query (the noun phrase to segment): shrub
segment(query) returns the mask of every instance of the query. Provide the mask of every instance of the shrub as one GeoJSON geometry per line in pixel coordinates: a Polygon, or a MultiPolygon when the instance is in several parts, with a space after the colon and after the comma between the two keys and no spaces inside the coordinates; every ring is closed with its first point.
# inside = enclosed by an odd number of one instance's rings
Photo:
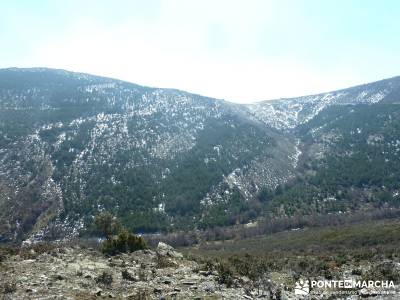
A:
{"type": "Polygon", "coordinates": [[[234,276],[233,272],[229,266],[228,265],[221,262],[217,264],[218,279],[218,283],[221,284],[226,284],[226,285],[228,288],[232,286],[234,281],[234,276]]]}
{"type": "Polygon", "coordinates": [[[17,287],[16,288],[16,283],[12,282],[6,282],[8,283],[4,283],[1,289],[4,294],[14,293],[16,291],[17,287]]]}
{"type": "Polygon", "coordinates": [[[123,279],[130,281],[135,281],[135,278],[128,270],[124,269],[121,274],[123,279]]]}
{"type": "Polygon", "coordinates": [[[96,230],[106,237],[106,240],[102,243],[101,248],[102,252],[109,255],[115,255],[119,253],[125,253],[145,249],[147,248],[147,244],[143,238],[130,233],[125,229],[122,226],[118,220],[114,216],[107,212],[104,212],[95,217],[95,222],[96,230]]]}
{"type": "Polygon", "coordinates": [[[58,247],[56,246],[58,245],[48,242],[40,242],[28,246],[24,246],[20,248],[20,250],[19,254],[22,258],[27,259],[33,259],[37,257],[39,255],[45,253],[49,253],[58,247]]]}
{"type": "Polygon", "coordinates": [[[96,278],[96,282],[102,284],[110,286],[112,284],[113,280],[112,275],[104,271],[103,272],[100,276],[96,278]]]}
{"type": "Polygon", "coordinates": [[[360,269],[353,269],[351,273],[353,275],[361,276],[362,274],[362,270],[360,269]]]}
{"type": "Polygon", "coordinates": [[[147,244],[143,238],[135,235],[124,230],[124,231],[120,232],[117,236],[111,236],[106,239],[103,243],[101,249],[103,253],[110,255],[115,255],[119,253],[125,253],[145,249],[147,248],[147,244]]]}
{"type": "Polygon", "coordinates": [[[397,268],[395,264],[392,262],[384,262],[378,265],[377,265],[366,273],[363,277],[364,280],[391,280],[395,282],[396,284],[400,282],[400,272],[397,268]]]}
{"type": "Polygon", "coordinates": [[[96,216],[94,222],[96,229],[97,232],[108,238],[109,237],[115,234],[117,234],[122,230],[122,226],[118,220],[111,214],[108,212],[103,212],[96,216]]]}
{"type": "Polygon", "coordinates": [[[18,251],[14,248],[5,246],[0,246],[0,262],[5,261],[7,257],[7,256],[11,256],[16,254],[17,252],[18,251]]]}

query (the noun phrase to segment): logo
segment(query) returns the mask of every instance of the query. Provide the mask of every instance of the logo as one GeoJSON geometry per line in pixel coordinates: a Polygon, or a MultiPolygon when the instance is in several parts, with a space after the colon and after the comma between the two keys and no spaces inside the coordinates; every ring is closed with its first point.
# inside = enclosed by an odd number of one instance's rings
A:
{"type": "Polygon", "coordinates": [[[295,295],[300,295],[304,296],[309,294],[310,290],[310,285],[308,280],[304,280],[304,281],[301,279],[295,283],[295,295]]]}
{"type": "Polygon", "coordinates": [[[393,281],[387,280],[356,280],[352,279],[334,280],[305,280],[301,279],[295,283],[294,295],[297,295],[301,299],[306,296],[311,294],[316,295],[323,293],[327,293],[334,295],[368,295],[372,290],[375,295],[392,295],[396,293],[395,289],[395,285],[393,281]]]}

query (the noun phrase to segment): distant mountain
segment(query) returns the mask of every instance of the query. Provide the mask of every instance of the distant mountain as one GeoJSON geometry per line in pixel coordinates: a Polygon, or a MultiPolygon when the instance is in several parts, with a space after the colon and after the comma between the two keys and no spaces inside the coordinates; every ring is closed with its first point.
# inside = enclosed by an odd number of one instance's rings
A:
{"type": "Polygon", "coordinates": [[[400,97],[400,77],[393,78],[331,92],[294,98],[266,101],[248,105],[247,106],[255,118],[270,126],[280,129],[292,129],[311,120],[322,111],[331,106],[336,105],[345,105],[372,104],[382,102],[386,102],[399,101],[400,97]]]}
{"type": "MultiPolygon", "coordinates": [[[[371,146],[372,156],[363,156],[372,161],[368,168],[373,168],[384,159],[394,160],[398,152],[391,152],[390,157],[383,157],[377,152],[386,151],[368,144],[376,139],[385,144],[397,145],[398,134],[397,102],[400,98],[400,77],[325,94],[246,105],[240,105],[175,90],[144,87],[117,80],[78,73],[43,68],[27,69],[0,69],[0,241],[70,237],[89,230],[94,216],[105,209],[118,216],[128,228],[142,232],[155,232],[168,230],[202,228],[246,223],[257,218],[276,218],[295,214],[334,213],[346,211],[351,205],[353,210],[360,210],[362,205],[353,205],[349,198],[343,197],[340,207],[321,205],[336,195],[334,188],[341,174],[333,176],[327,188],[319,180],[323,180],[324,172],[346,171],[346,166],[358,165],[358,158],[352,156],[353,135],[349,132],[361,130],[365,136],[357,143],[358,151],[363,154],[364,146],[371,146]],[[301,196],[310,189],[314,191],[310,199],[301,196]],[[316,205],[322,209],[310,209],[316,205]]],[[[363,200],[366,194],[392,193],[392,200],[388,205],[396,205],[397,184],[388,186],[386,181],[377,182],[369,181],[367,185],[357,186],[357,179],[351,178],[343,188],[343,194],[357,187],[363,200]]],[[[386,174],[383,169],[374,175],[389,179],[396,175],[398,164],[392,163],[393,174],[386,174]]],[[[372,208],[380,201],[371,198],[372,208]]]]}

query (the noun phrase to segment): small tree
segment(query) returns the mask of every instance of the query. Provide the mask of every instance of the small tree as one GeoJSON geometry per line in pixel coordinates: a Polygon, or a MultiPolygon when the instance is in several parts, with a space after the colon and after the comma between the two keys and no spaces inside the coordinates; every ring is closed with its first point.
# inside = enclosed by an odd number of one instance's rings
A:
{"type": "Polygon", "coordinates": [[[97,231],[107,238],[102,244],[101,248],[102,252],[106,254],[113,255],[120,253],[132,252],[137,250],[146,249],[147,245],[144,239],[129,232],[122,226],[118,219],[108,212],[104,212],[95,217],[95,224],[97,231]]]}
{"type": "Polygon", "coordinates": [[[96,216],[94,221],[97,231],[107,238],[109,238],[113,235],[117,234],[122,231],[122,226],[120,223],[111,213],[107,212],[103,212],[96,216]]]}
{"type": "Polygon", "coordinates": [[[117,236],[111,236],[106,239],[103,243],[101,249],[103,253],[111,255],[115,255],[119,253],[133,252],[139,250],[146,249],[147,245],[144,239],[141,237],[128,232],[126,230],[122,230],[117,236]]]}

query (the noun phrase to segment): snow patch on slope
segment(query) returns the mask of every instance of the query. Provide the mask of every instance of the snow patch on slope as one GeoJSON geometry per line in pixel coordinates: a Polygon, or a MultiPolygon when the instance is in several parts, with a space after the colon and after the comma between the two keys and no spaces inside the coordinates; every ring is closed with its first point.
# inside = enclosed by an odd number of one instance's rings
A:
{"type": "Polygon", "coordinates": [[[400,84],[394,79],[390,79],[338,91],[295,98],[283,99],[267,101],[247,105],[248,110],[253,117],[259,121],[261,121],[267,125],[280,130],[285,130],[294,128],[301,124],[306,123],[317,115],[323,110],[330,106],[335,105],[373,104],[381,101],[394,90],[399,88],[400,84]]]}

